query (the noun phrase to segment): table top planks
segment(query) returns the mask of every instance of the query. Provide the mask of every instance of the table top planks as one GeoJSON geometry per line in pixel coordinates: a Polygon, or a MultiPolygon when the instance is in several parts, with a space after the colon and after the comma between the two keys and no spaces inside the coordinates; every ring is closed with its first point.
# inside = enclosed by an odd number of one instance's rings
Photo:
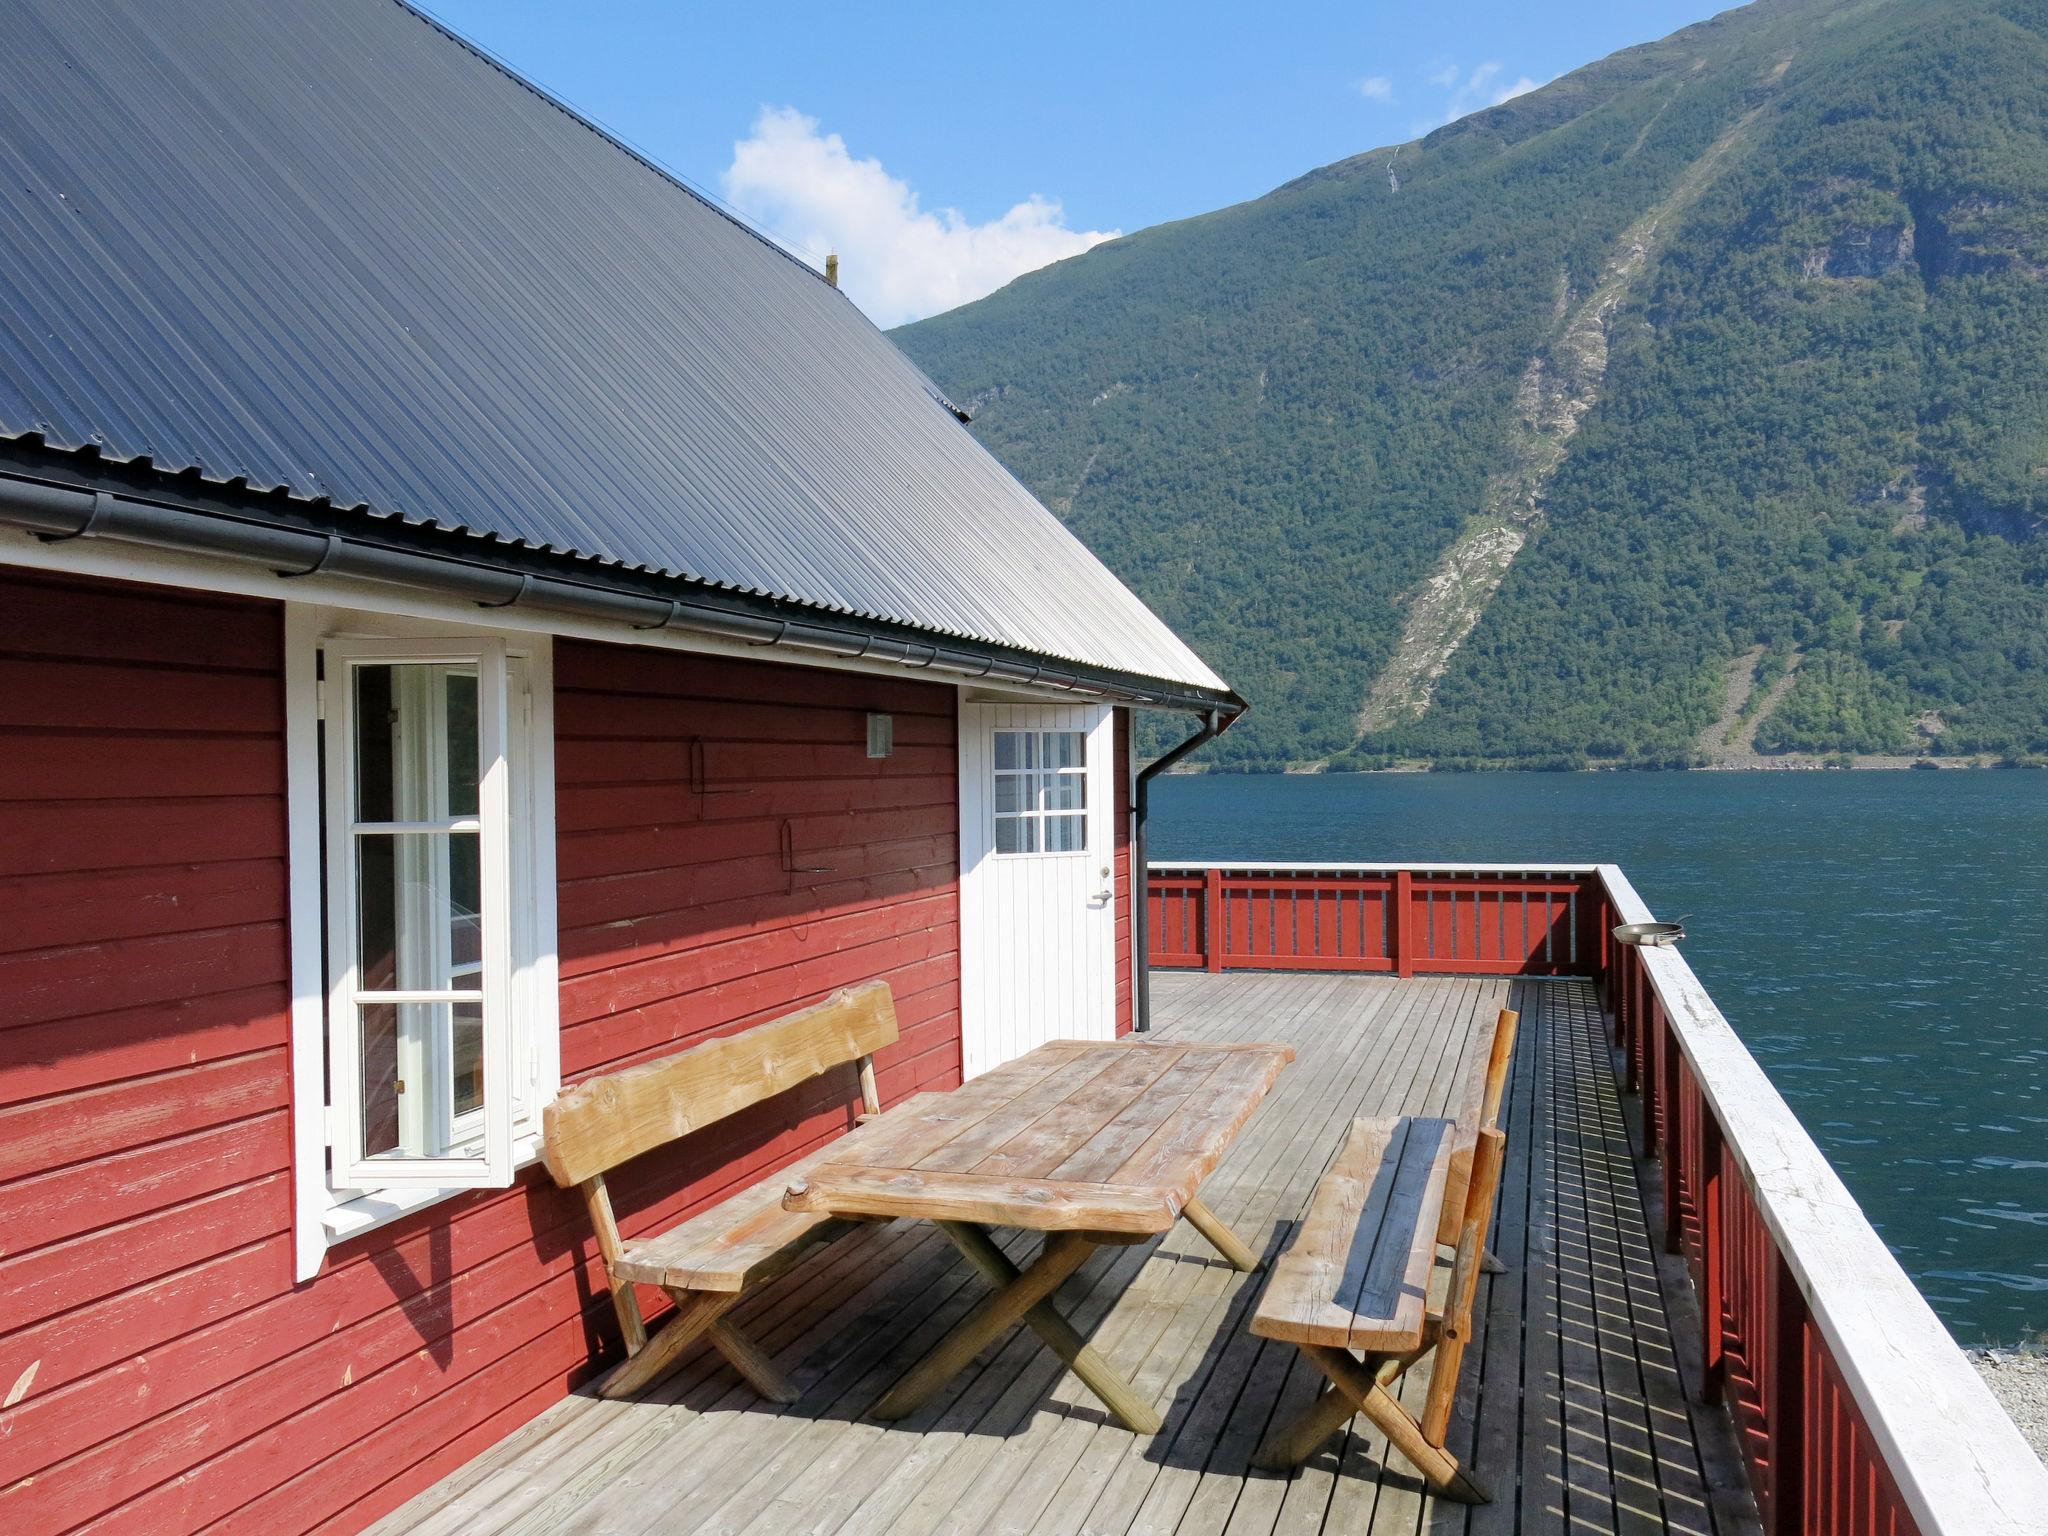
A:
{"type": "Polygon", "coordinates": [[[1147,1236],[1170,1230],[1295,1055],[1286,1045],[1053,1041],[947,1094],[923,1095],[899,1105],[804,1168],[782,1196],[785,1210],[823,1215],[947,1220],[1044,1230],[1147,1236]]]}

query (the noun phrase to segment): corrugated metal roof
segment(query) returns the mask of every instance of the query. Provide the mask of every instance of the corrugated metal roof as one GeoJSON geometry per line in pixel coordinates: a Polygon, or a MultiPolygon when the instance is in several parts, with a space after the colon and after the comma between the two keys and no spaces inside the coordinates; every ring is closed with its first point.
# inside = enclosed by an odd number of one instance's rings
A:
{"type": "Polygon", "coordinates": [[[0,434],[332,502],[345,507],[1209,689],[1220,680],[968,434],[922,375],[838,291],[737,223],[397,0],[0,0],[0,434]]]}

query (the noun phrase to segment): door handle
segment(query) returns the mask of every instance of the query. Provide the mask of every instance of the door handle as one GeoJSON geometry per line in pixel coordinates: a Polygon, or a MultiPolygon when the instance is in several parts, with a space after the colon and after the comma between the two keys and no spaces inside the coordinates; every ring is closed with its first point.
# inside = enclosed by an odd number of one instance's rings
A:
{"type": "Polygon", "coordinates": [[[1113,891],[1109,889],[1104,889],[1094,894],[1092,900],[1098,902],[1107,902],[1113,899],[1113,891]]]}

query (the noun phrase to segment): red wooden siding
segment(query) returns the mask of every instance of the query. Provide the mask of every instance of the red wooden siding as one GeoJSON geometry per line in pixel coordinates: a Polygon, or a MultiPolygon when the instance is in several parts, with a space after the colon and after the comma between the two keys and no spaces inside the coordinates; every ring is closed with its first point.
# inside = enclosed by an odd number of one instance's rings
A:
{"type": "MultiPolygon", "coordinates": [[[[452,1200],[337,1250],[316,1281],[292,1284],[280,609],[275,605],[164,594],[156,589],[0,575],[0,1398],[0,1528],[13,1533],[357,1530],[523,1422],[585,1376],[613,1326],[581,1206],[530,1169],[517,1187],[452,1200]]],[[[932,685],[564,642],[556,652],[563,1063],[571,1077],[781,1012],[852,980],[886,975],[895,985],[904,1038],[880,1063],[885,1098],[959,1081],[954,694],[932,685]],[[895,714],[896,755],[866,759],[864,711],[895,714]],[[786,874],[780,848],[785,823],[798,865],[831,872],[786,874]]],[[[690,1141],[662,1166],[629,1170],[617,1189],[628,1231],[668,1220],[797,1155],[847,1125],[851,1071],[690,1141]]]]}
{"type": "Polygon", "coordinates": [[[1115,917],[1116,990],[1115,1032],[1119,1037],[1129,1034],[1134,1026],[1134,980],[1131,894],[1133,890],[1132,843],[1132,710],[1120,707],[1114,713],[1115,759],[1113,889],[1119,894],[1115,917]]]}
{"type": "Polygon", "coordinates": [[[880,977],[892,982],[904,1039],[878,1063],[884,1098],[959,1083],[956,694],[942,686],[564,642],[556,653],[556,689],[563,1065],[567,1077],[628,1061],[726,1025],[760,1021],[851,982],[880,977]],[[894,715],[894,755],[870,760],[864,747],[869,709],[894,715]]]}

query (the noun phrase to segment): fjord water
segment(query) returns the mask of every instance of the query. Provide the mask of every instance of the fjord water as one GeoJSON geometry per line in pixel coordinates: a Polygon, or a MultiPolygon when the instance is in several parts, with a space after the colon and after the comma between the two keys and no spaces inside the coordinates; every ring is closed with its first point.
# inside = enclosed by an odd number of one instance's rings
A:
{"type": "Polygon", "coordinates": [[[1153,787],[1152,857],[1163,860],[1609,862],[1621,865],[1658,917],[1688,916],[1687,958],[1960,1343],[2012,1344],[2048,1329],[2048,773],[2034,772],[1799,772],[1169,777],[1153,787]]]}

